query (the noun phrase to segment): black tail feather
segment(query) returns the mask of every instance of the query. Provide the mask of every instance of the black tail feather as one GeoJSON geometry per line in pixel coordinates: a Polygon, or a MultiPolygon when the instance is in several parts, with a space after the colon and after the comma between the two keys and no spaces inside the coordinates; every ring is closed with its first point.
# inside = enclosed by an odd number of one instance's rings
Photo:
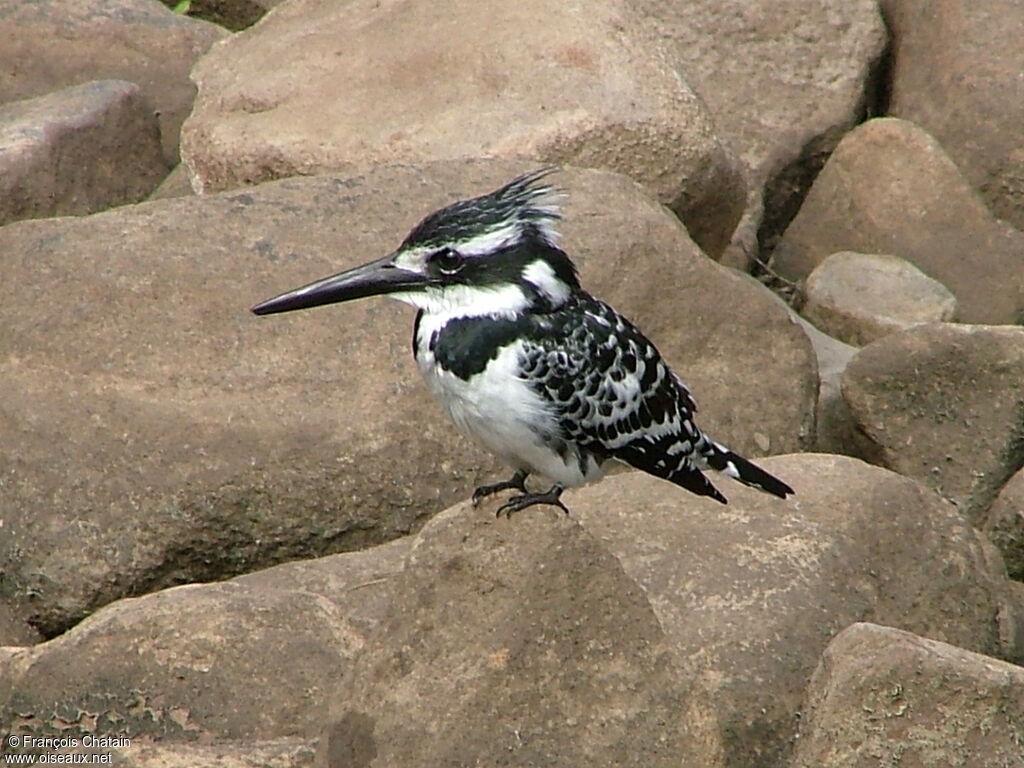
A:
{"type": "Polygon", "coordinates": [[[711,468],[722,472],[745,484],[784,499],[789,495],[795,494],[794,490],[787,484],[738,454],[712,441],[708,441],[709,450],[705,454],[706,461],[711,468]]]}

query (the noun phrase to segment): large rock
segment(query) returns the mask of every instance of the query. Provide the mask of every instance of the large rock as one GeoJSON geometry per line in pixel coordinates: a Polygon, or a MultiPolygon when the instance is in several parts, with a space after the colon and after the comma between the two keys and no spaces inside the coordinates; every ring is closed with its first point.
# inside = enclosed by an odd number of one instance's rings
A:
{"type": "Polygon", "coordinates": [[[39,96],[64,87],[102,79],[120,79],[137,83],[158,114],[166,163],[173,165],[177,159],[180,126],[192,107],[196,91],[188,76],[194,62],[216,42],[229,33],[214,25],[175,14],[155,0],[47,0],[38,3],[21,0],[0,0],[0,103],[39,96]]]}
{"type": "Polygon", "coordinates": [[[332,706],[331,724],[323,732],[318,764],[335,768],[402,767],[456,765],[563,765],[567,755],[577,765],[654,767],[704,764],[688,736],[686,682],[675,664],[666,638],[642,588],[631,579],[604,545],[573,521],[548,508],[532,507],[509,522],[463,504],[436,517],[418,534],[405,570],[396,583],[391,611],[355,661],[332,706]]]}
{"type": "MultiPolygon", "coordinates": [[[[84,218],[16,223],[0,229],[0,281],[17,287],[0,306],[0,432],[11,437],[0,445],[0,477],[4,490],[4,524],[0,529],[0,562],[7,564],[0,591],[31,603],[34,623],[48,633],[60,631],[91,610],[115,598],[186,581],[222,578],[286,559],[361,547],[400,535],[507,469],[457,435],[421,383],[409,351],[412,312],[383,299],[270,319],[253,318],[247,308],[262,297],[391,251],[416,221],[437,206],[496,187],[524,166],[493,162],[380,169],[361,178],[294,179],[222,196],[165,200],[84,218]]],[[[817,380],[809,342],[769,292],[703,257],[674,217],[624,177],[603,172],[567,171],[556,180],[572,193],[566,212],[563,243],[582,265],[583,282],[642,326],[693,390],[702,408],[701,423],[719,439],[748,454],[798,450],[812,439],[817,380]]]]}
{"type": "Polygon", "coordinates": [[[958,300],[958,319],[970,323],[1024,323],[1024,234],[993,216],[934,138],[907,121],[888,118],[869,121],[847,135],[832,154],[775,252],[774,267],[788,279],[803,279],[830,254],[840,251],[893,254],[907,260],[952,291],[958,300]]]}
{"type": "Polygon", "coordinates": [[[786,502],[720,478],[729,506],[694,497],[672,485],[638,473],[622,474],[563,497],[586,531],[605,544],[644,592],[693,684],[688,693],[696,709],[691,718],[692,737],[726,766],[784,765],[798,721],[801,698],[820,655],[832,637],[852,622],[865,620],[888,624],[980,652],[1014,658],[1021,652],[1016,623],[1023,607],[1012,599],[998,555],[954,508],[918,482],[843,456],[800,454],[763,459],[761,465],[796,488],[796,497],[786,502]]]}
{"type": "Polygon", "coordinates": [[[802,313],[821,330],[851,345],[861,346],[891,333],[924,323],[954,320],[957,300],[942,284],[930,278],[905,260],[889,255],[840,252],[831,255],[815,268],[805,281],[802,313]]]}
{"type": "Polygon", "coordinates": [[[0,225],[19,219],[64,215],[78,215],[144,199],[169,172],[161,150],[159,125],[138,86],[124,81],[99,81],[67,88],[48,95],[0,106],[0,225]]]}
{"type": "Polygon", "coordinates": [[[299,737],[318,729],[324,702],[334,694],[354,653],[364,641],[334,602],[312,593],[250,587],[233,583],[184,586],[108,605],[57,639],[7,655],[0,670],[0,730],[27,736],[112,736],[180,740],[299,737]]]}
{"type": "Polygon", "coordinates": [[[197,190],[210,192],[286,176],[339,170],[349,174],[381,164],[481,157],[529,157],[552,163],[605,168],[626,173],[642,183],[684,218],[697,242],[714,254],[721,250],[738,221],[746,194],[741,174],[717,140],[706,108],[675,71],[655,35],[624,0],[600,0],[585,4],[490,0],[448,0],[442,7],[409,0],[330,2],[323,0],[295,0],[279,8],[261,24],[211,51],[192,72],[199,91],[195,109],[183,128],[182,151],[197,190]]]}
{"type": "Polygon", "coordinates": [[[867,623],[856,623],[838,635],[826,649],[809,687],[792,768],[843,768],[856,765],[985,766],[1024,766],[1024,668],[899,630],[867,623]]]}
{"type": "Polygon", "coordinates": [[[651,17],[685,76],[708,106],[720,137],[732,145],[750,172],[752,200],[738,237],[747,254],[731,258],[729,263],[745,267],[746,255],[757,255],[758,239],[772,241],[791,219],[813,179],[842,135],[858,123],[871,105],[876,71],[887,41],[886,30],[874,0],[807,2],[800,0],[640,0],[633,5],[651,17]]]}
{"type": "Polygon", "coordinates": [[[953,501],[980,526],[985,512],[1004,483],[1024,462],[1024,442],[1020,439],[1024,415],[1024,328],[932,324],[917,327],[884,338],[862,349],[847,367],[842,380],[843,394],[857,427],[859,453],[869,460],[919,480],[953,501]]]}
{"type": "Polygon", "coordinates": [[[985,515],[983,530],[1003,554],[1009,577],[1024,582],[1024,467],[1021,467],[1000,491],[992,506],[985,515]]]}
{"type": "Polygon", "coordinates": [[[1019,0],[975,0],[967,5],[938,3],[927,0],[882,0],[881,4],[893,33],[893,58],[889,114],[916,122],[936,137],[996,215],[1024,230],[1024,151],[1020,139],[1020,126],[1024,124],[1024,45],[1024,3],[1019,0]]]}

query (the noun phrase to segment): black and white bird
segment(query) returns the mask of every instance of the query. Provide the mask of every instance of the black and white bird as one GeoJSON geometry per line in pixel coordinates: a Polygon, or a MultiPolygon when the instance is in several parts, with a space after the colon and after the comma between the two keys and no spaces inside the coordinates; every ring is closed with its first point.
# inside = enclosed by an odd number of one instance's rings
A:
{"type": "Polygon", "coordinates": [[[563,489],[600,480],[603,464],[612,458],[725,504],[727,500],[702,472],[710,468],[783,499],[793,488],[704,434],[693,421],[697,407],[687,387],[665,364],[656,348],[631,322],[581,288],[575,266],[558,244],[559,191],[542,182],[553,169],[548,168],[518,177],[494,192],[447,206],[422,220],[391,255],[263,301],[251,310],[260,316],[384,294],[417,307],[413,336],[413,353],[427,384],[460,431],[499,456],[516,470],[510,479],[475,489],[473,502],[509,488],[518,491],[497,510],[508,515],[535,504],[551,504],[569,512],[560,499],[563,489]],[[545,493],[530,492],[524,483],[530,473],[545,476],[555,484],[545,493]]]}

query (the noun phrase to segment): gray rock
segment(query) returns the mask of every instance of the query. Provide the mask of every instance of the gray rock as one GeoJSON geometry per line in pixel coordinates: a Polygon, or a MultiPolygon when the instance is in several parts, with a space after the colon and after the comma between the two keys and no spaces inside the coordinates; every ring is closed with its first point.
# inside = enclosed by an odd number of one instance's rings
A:
{"type": "Polygon", "coordinates": [[[884,338],[860,350],[843,373],[842,392],[857,426],[859,453],[869,460],[921,481],[951,500],[980,527],[984,514],[1005,482],[1024,462],[1024,446],[1020,439],[1024,405],[1024,328],[934,324],[919,326],[884,338]]]}
{"type": "Polygon", "coordinates": [[[985,514],[983,529],[1004,556],[1009,577],[1024,582],[1024,467],[1017,470],[1001,490],[990,508],[985,514]]]}
{"type": "Polygon", "coordinates": [[[692,739],[703,746],[701,756],[720,756],[692,763],[732,766],[785,765],[794,737],[802,695],[822,651],[833,637],[852,622],[866,620],[889,624],[982,653],[1017,658],[1024,646],[1017,647],[1016,622],[1024,607],[1011,600],[1001,563],[986,542],[952,506],[915,481],[850,458],[829,455],[799,454],[761,459],[762,466],[795,487],[796,495],[788,502],[721,480],[729,507],[689,495],[668,483],[637,473],[626,473],[565,496],[586,531],[607,546],[629,576],[640,584],[690,681],[692,739]]]}
{"type": "Polygon", "coordinates": [[[196,89],[189,80],[189,71],[204,52],[229,33],[217,26],[175,14],[155,0],[48,0],[29,2],[22,0],[0,0],[0,103],[41,96],[64,87],[104,79],[119,79],[137,83],[158,113],[165,159],[169,167],[177,162],[180,126],[192,107],[196,89]]]}
{"type": "Polygon", "coordinates": [[[794,768],[839,768],[853,765],[1024,766],[1024,668],[906,632],[869,623],[856,623],[835,637],[826,650],[810,684],[795,754],[790,765],[794,768]]]}
{"type": "Polygon", "coordinates": [[[0,225],[19,219],[84,214],[144,199],[169,172],[161,150],[159,126],[139,87],[130,82],[107,80],[70,87],[45,96],[0,106],[0,225]]]}
{"type": "MultiPolygon", "coordinates": [[[[0,444],[0,479],[5,491],[0,556],[6,571],[0,592],[27,604],[33,623],[51,635],[110,600],[187,581],[220,579],[290,559],[361,548],[405,534],[431,515],[509,470],[457,434],[423,386],[408,349],[413,315],[397,303],[378,300],[270,319],[251,317],[247,307],[274,293],[390,251],[421,216],[443,204],[493,188],[524,168],[515,163],[488,162],[380,169],[364,177],[295,179],[231,194],[160,201],[84,218],[23,222],[0,228],[0,281],[22,287],[0,306],[0,432],[18,437],[0,444]]],[[[583,284],[639,323],[692,388],[701,408],[702,423],[719,439],[745,454],[798,450],[812,440],[817,378],[809,342],[768,291],[704,257],[675,218],[630,181],[613,173],[569,171],[556,178],[572,195],[565,213],[564,244],[581,265],[583,284]]]]}
{"type": "Polygon", "coordinates": [[[1020,126],[1024,124],[1024,45],[1024,5],[1018,0],[976,0],[967,7],[937,4],[928,0],[882,0],[881,5],[893,34],[893,60],[889,114],[915,122],[936,137],[996,215],[1024,230],[1024,153],[1020,138],[1020,126]]]}
{"type": "Polygon", "coordinates": [[[958,316],[961,322],[999,324],[1024,322],[1024,234],[995,219],[934,138],[907,121],[887,118],[868,121],[844,137],[823,169],[775,253],[774,267],[788,279],[802,280],[829,255],[838,251],[893,254],[907,260],[951,290],[958,300],[958,316]]]}
{"type": "Polygon", "coordinates": [[[187,172],[182,164],[178,164],[149,196],[150,201],[170,198],[191,196],[195,194],[189,181],[187,172]]]}
{"type": "Polygon", "coordinates": [[[314,594],[222,583],[184,586],[108,605],[57,639],[12,653],[0,664],[0,727],[6,733],[36,736],[125,736],[131,739],[194,740],[298,737],[318,729],[323,703],[334,694],[354,653],[363,645],[363,639],[332,601],[314,594]]]}
{"type": "Polygon", "coordinates": [[[211,51],[192,72],[199,91],[195,109],[183,128],[183,155],[196,190],[211,192],[275,178],[336,170],[350,174],[379,165],[483,157],[516,158],[620,171],[639,181],[684,219],[698,243],[714,254],[721,249],[738,221],[746,197],[742,175],[718,141],[705,106],[676,72],[658,39],[625,0],[601,0],[583,5],[528,0],[511,5],[501,0],[452,0],[441,14],[431,4],[292,0],[258,25],[211,51]]]}
{"type": "Polygon", "coordinates": [[[805,317],[826,333],[851,345],[862,346],[884,336],[922,323],[952,321],[956,313],[956,299],[944,285],[930,278],[905,260],[889,255],[840,252],[831,255],[818,265],[807,278],[804,289],[805,301],[802,311],[805,317]]]}

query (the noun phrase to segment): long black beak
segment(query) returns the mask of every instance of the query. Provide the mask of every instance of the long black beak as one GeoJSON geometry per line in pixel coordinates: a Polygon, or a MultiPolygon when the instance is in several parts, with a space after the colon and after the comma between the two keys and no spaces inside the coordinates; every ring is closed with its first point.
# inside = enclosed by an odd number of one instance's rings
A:
{"type": "Polygon", "coordinates": [[[392,255],[314,282],[262,302],[253,307],[251,311],[258,315],[262,315],[292,311],[372,296],[420,288],[429,283],[429,277],[395,266],[392,255]]]}

